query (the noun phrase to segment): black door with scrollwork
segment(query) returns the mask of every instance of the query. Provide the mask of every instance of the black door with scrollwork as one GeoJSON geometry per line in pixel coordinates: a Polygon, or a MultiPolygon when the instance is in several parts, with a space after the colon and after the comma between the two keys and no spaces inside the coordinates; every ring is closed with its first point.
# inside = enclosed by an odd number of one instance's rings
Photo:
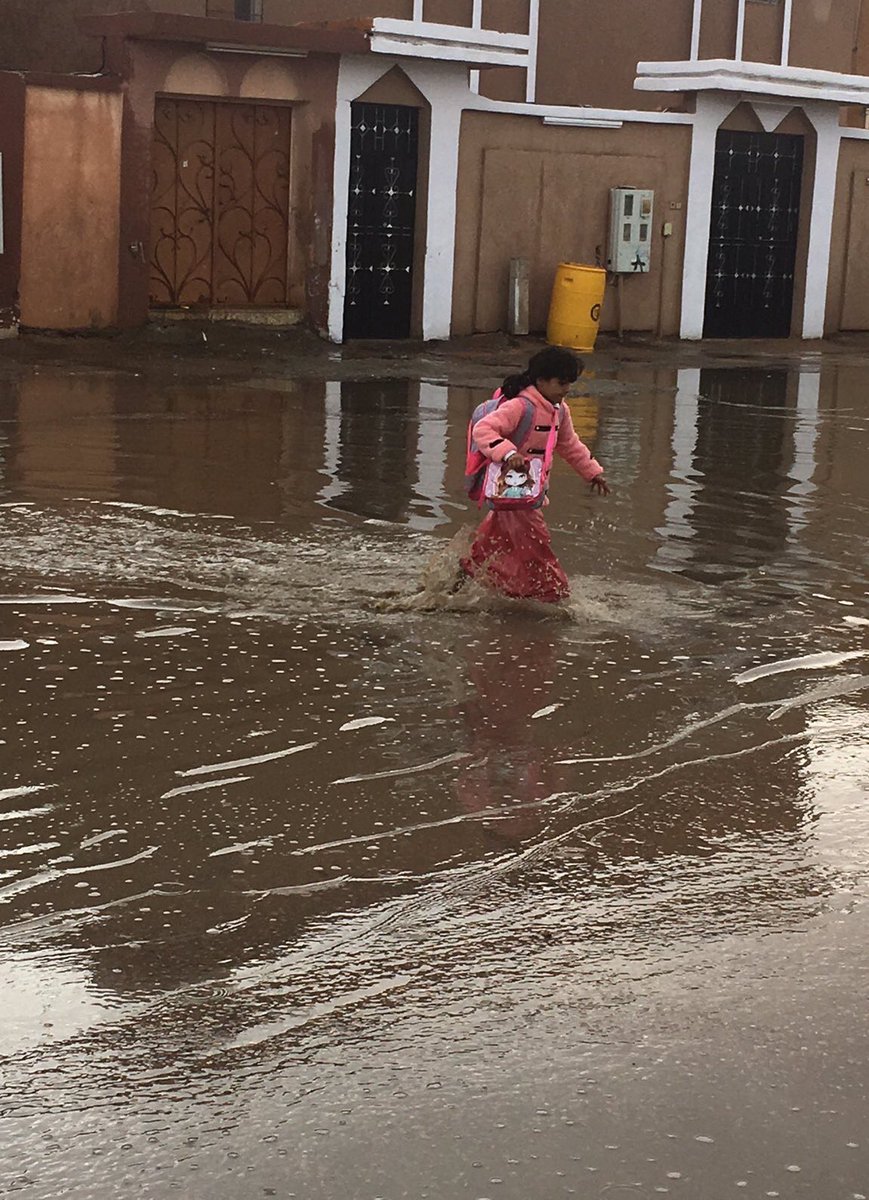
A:
{"type": "Polygon", "coordinates": [[[347,246],[347,272],[344,323],[344,338],[406,338],[410,335],[411,317],[418,153],[418,110],[412,107],[358,102],[353,104],[347,246]]]}
{"type": "Polygon", "coordinates": [[[708,337],[773,338],[790,336],[803,162],[803,140],[802,136],[721,130],[717,136],[707,279],[704,335],[708,337]]]}

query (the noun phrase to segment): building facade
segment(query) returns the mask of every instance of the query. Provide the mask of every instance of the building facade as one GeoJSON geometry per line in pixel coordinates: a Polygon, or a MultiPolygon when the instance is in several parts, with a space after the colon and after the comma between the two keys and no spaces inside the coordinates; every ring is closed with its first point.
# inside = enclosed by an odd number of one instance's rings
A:
{"type": "Polygon", "coordinates": [[[27,0],[0,0],[0,150],[4,157],[4,251],[0,258],[0,321],[38,328],[100,328],[137,326],[154,310],[240,315],[253,309],[303,317],[330,338],[415,336],[430,339],[502,329],[507,321],[510,260],[529,262],[531,328],[544,328],[554,270],[562,260],[605,265],[613,254],[610,189],[627,186],[652,193],[637,270],[612,278],[601,326],[685,337],[805,336],[869,328],[864,242],[869,241],[869,24],[856,0],[686,0],[603,4],[596,0],[44,0],[35,16],[27,0]]]}

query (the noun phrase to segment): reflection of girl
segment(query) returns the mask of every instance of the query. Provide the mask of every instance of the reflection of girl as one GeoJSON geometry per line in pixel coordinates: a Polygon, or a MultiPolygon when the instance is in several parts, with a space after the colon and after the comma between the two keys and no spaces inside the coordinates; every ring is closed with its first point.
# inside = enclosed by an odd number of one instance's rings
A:
{"type": "Polygon", "coordinates": [[[550,681],[557,677],[555,666],[557,646],[552,641],[539,639],[524,626],[522,630],[503,628],[498,635],[499,656],[497,669],[492,669],[490,660],[471,644],[465,643],[466,670],[459,673],[466,698],[462,706],[466,729],[467,746],[474,760],[457,774],[455,785],[458,802],[466,813],[479,813],[493,809],[493,817],[482,826],[495,842],[516,848],[539,836],[544,808],[541,801],[557,789],[560,779],[556,763],[561,736],[558,724],[532,720],[533,714],[552,698],[550,681]],[[534,664],[533,676],[529,672],[529,662],[534,664]]]}
{"type": "MultiPolygon", "coordinates": [[[[501,392],[509,398],[475,425],[474,440],[485,456],[513,470],[525,470],[527,457],[539,456],[541,462],[554,420],[558,430],[556,450],[601,496],[610,494],[602,468],[575,432],[564,397],[581,372],[581,364],[569,350],[551,347],[532,357],[526,374],[506,380],[501,392]],[[533,403],[535,411],[531,427],[519,446],[513,442],[526,410],[525,399],[533,403]]],[[[470,555],[461,562],[463,571],[505,595],[552,603],[568,597],[570,583],[552,550],[549,531],[539,509],[491,511],[479,527],[470,555]]]]}

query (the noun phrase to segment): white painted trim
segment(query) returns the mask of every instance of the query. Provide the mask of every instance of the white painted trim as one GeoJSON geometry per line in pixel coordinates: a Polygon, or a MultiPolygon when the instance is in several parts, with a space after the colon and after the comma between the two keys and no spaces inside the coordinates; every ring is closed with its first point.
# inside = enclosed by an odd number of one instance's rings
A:
{"type": "Polygon", "coordinates": [[[529,0],[529,58],[526,76],[526,102],[532,103],[536,100],[539,47],[540,0],[529,0]]]}
{"type": "Polygon", "coordinates": [[[840,137],[844,139],[869,140],[869,129],[857,127],[845,126],[840,126],[840,137]]]}
{"type": "Polygon", "coordinates": [[[336,107],[331,266],[328,310],[328,331],[331,342],[342,343],[346,286],[346,254],[351,142],[351,103],[398,64],[431,105],[431,150],[428,177],[427,231],[424,264],[423,297],[423,338],[429,340],[449,338],[451,332],[459,144],[462,111],[471,97],[467,85],[466,72],[462,66],[410,61],[385,61],[366,56],[345,56],[340,61],[336,107]]]}
{"type": "Polygon", "coordinates": [[[750,95],[743,95],[741,99],[751,104],[766,133],[772,133],[777,129],[795,107],[791,102],[774,99],[754,97],[750,95]]]}
{"type": "Polygon", "coordinates": [[[694,469],[694,464],[699,436],[700,390],[700,369],[694,368],[678,369],[671,444],[672,450],[672,467],[666,490],[669,496],[663,518],[663,524],[656,531],[663,540],[655,555],[663,568],[672,570],[675,564],[688,564],[693,557],[691,543],[696,534],[691,524],[700,484],[694,469]]]}
{"type": "Polygon", "coordinates": [[[369,41],[373,54],[391,57],[407,57],[435,61],[451,62],[483,67],[512,67],[527,68],[529,56],[526,51],[477,46],[470,43],[424,41],[408,37],[372,33],[369,41]]]}
{"type": "Polygon", "coordinates": [[[431,104],[430,165],[429,173],[423,303],[423,337],[425,341],[447,339],[451,335],[458,189],[458,168],[463,102],[469,96],[461,68],[450,72],[430,66],[412,78],[431,104]]]}
{"type": "Polygon", "coordinates": [[[463,45],[529,52],[532,48],[530,35],[500,32],[482,28],[386,18],[375,18],[372,27],[373,36],[381,34],[436,43],[453,43],[463,45]]]}
{"type": "Polygon", "coordinates": [[[621,129],[625,122],[618,120],[605,119],[583,116],[561,117],[543,116],[543,125],[550,126],[575,127],[605,129],[621,129]]]}
{"type": "MultiPolygon", "coordinates": [[[[331,341],[338,343],[343,342],[344,311],[346,283],[347,226],[349,211],[349,199],[351,132],[351,101],[375,81],[368,60],[341,57],[340,61],[336,97],[335,142],[333,170],[332,250],[328,306],[328,334],[331,341]]],[[[384,70],[383,64],[377,63],[377,70],[384,70]]]]}
{"type": "Polygon", "coordinates": [[[837,111],[826,105],[805,106],[806,115],[816,130],[817,140],[810,232],[805,284],[805,303],[801,336],[805,339],[823,338],[824,334],[830,264],[830,254],[836,195],[837,176],[841,145],[841,137],[837,111]]]}
{"type": "Polygon", "coordinates": [[[735,59],[740,62],[743,60],[745,32],[746,0],[737,0],[738,5],[737,10],[737,25],[735,43],[735,59]]]}
{"type": "Polygon", "coordinates": [[[415,489],[416,496],[426,501],[434,515],[430,517],[422,517],[415,511],[411,521],[415,528],[433,529],[451,521],[443,506],[446,492],[445,481],[448,462],[449,421],[448,416],[449,390],[447,386],[426,381],[419,382],[417,449],[416,454],[417,483],[415,489]]]}
{"type": "Polygon", "coordinates": [[[702,78],[707,73],[717,73],[727,70],[742,80],[761,79],[768,77],[788,81],[865,87],[869,86],[869,76],[853,75],[823,70],[749,61],[738,62],[728,59],[708,59],[693,63],[685,60],[668,62],[662,61],[640,62],[637,69],[639,73],[652,76],[679,73],[686,77],[702,78]]]}
{"type": "MultiPolygon", "coordinates": [[[[483,26],[482,20],[483,16],[483,0],[473,0],[472,19],[471,23],[474,30],[481,30],[483,26]]],[[[472,93],[479,94],[480,88],[480,71],[476,69],[469,72],[469,86],[472,93]]]]}
{"type": "Polygon", "coordinates": [[[793,0],[784,0],[782,38],[781,65],[785,67],[789,66],[791,33],[792,29],[793,11],[793,0]]]}
{"type": "Polygon", "coordinates": [[[717,132],[721,124],[735,105],[735,98],[726,96],[709,96],[702,93],[697,97],[697,109],[693,132],[686,216],[680,336],[689,341],[702,339],[705,320],[706,279],[711,225],[711,208],[714,174],[714,161],[717,132]]]}
{"type": "Polygon", "coordinates": [[[319,493],[318,500],[327,504],[336,499],[345,492],[347,484],[339,478],[341,451],[342,397],[342,384],[336,381],[326,381],[324,400],[324,471],[329,479],[319,493]]]}
{"type": "Polygon", "coordinates": [[[694,0],[691,43],[690,56],[691,61],[697,61],[699,57],[702,22],[703,0],[694,0]]]}
{"type": "Polygon", "coordinates": [[[529,116],[541,119],[550,118],[575,122],[595,122],[610,121],[622,123],[665,124],[688,126],[694,125],[695,115],[690,113],[673,113],[650,110],[628,110],[534,104],[525,102],[497,101],[481,95],[468,97],[464,106],[471,110],[511,115],[529,116]]]}
{"type": "Polygon", "coordinates": [[[417,23],[422,23],[424,19],[424,0],[413,0],[413,13],[412,20],[417,23]]]}
{"type": "Polygon", "coordinates": [[[634,88],[641,91],[738,91],[789,97],[795,102],[802,99],[821,100],[838,103],[869,104],[869,76],[858,76],[787,66],[746,61],[740,62],[719,59],[675,62],[644,62],[638,64],[634,88]]]}
{"type": "Polygon", "coordinates": [[[798,534],[792,539],[799,541],[798,532],[810,522],[810,511],[806,499],[817,489],[813,481],[817,467],[817,446],[820,430],[820,367],[809,371],[801,370],[798,377],[795,421],[793,434],[794,458],[788,477],[793,481],[786,494],[791,506],[789,518],[792,534],[798,534]]]}
{"type": "Polygon", "coordinates": [[[207,42],[204,48],[207,52],[220,54],[225,53],[237,55],[251,55],[259,57],[269,57],[299,59],[308,59],[309,52],[304,50],[270,46],[247,46],[231,42],[207,42]]]}

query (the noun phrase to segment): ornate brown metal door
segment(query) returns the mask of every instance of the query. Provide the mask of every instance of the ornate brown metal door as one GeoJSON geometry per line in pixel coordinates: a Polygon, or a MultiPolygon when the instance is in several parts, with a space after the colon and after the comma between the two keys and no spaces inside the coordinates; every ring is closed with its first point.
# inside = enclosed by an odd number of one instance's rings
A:
{"type": "Polygon", "coordinates": [[[290,108],[249,104],[159,99],[155,111],[151,237],[151,303],[156,306],[281,306],[286,304],[289,202],[290,108]]]}

